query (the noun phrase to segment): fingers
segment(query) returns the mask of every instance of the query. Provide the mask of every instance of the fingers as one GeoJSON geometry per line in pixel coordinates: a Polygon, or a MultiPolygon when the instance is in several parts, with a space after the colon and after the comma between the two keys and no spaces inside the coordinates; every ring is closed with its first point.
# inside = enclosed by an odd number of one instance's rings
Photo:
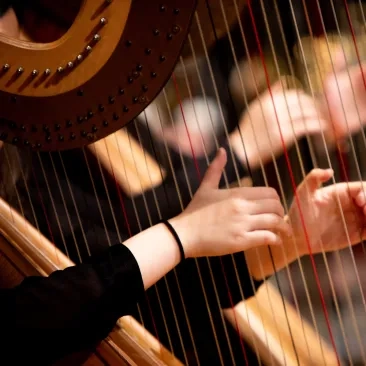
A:
{"type": "Polygon", "coordinates": [[[252,201],[266,199],[273,199],[280,200],[280,198],[277,192],[274,188],[266,187],[242,187],[240,188],[233,188],[231,189],[233,194],[239,198],[242,198],[246,200],[252,201]]]}
{"type": "Polygon", "coordinates": [[[273,232],[264,230],[258,230],[256,231],[247,233],[246,236],[246,249],[249,249],[255,247],[263,246],[282,245],[283,243],[281,237],[273,232]]]}
{"type": "MultiPolygon", "coordinates": [[[[361,208],[365,206],[366,206],[366,186],[366,182],[351,182],[349,183],[339,183],[334,186],[338,192],[347,192],[351,197],[354,200],[355,204],[361,208]]],[[[327,187],[328,190],[332,189],[332,187],[327,187]]],[[[365,214],[366,212],[366,207],[365,208],[365,214]]]]}
{"type": "Polygon", "coordinates": [[[299,187],[299,190],[307,187],[307,191],[304,192],[310,194],[315,193],[315,192],[323,183],[327,181],[332,177],[334,173],[332,169],[313,169],[305,178],[304,180],[299,187]]]}
{"type": "Polygon", "coordinates": [[[264,200],[253,201],[247,202],[248,206],[249,213],[253,215],[258,215],[268,213],[272,213],[277,215],[280,217],[284,217],[285,213],[284,208],[279,199],[262,199],[264,200]]]}
{"type": "Polygon", "coordinates": [[[366,216],[366,184],[358,184],[358,186],[356,189],[352,189],[352,185],[351,183],[349,189],[351,193],[351,194],[354,198],[356,205],[363,209],[363,212],[366,216]]]}
{"type": "Polygon", "coordinates": [[[218,188],[221,177],[227,161],[227,156],[226,151],[222,148],[220,148],[215,158],[210,165],[203,179],[201,184],[201,188],[209,188],[213,189],[218,188]]]}
{"type": "Polygon", "coordinates": [[[291,236],[291,229],[288,223],[281,217],[275,214],[271,213],[264,214],[251,216],[248,218],[249,230],[247,231],[259,231],[266,230],[278,233],[287,236],[291,236]]]}
{"type": "Polygon", "coordinates": [[[336,185],[342,188],[342,185],[346,186],[344,187],[353,199],[356,205],[361,209],[362,209],[362,213],[366,216],[366,182],[352,182],[347,184],[343,183],[336,185]]]}

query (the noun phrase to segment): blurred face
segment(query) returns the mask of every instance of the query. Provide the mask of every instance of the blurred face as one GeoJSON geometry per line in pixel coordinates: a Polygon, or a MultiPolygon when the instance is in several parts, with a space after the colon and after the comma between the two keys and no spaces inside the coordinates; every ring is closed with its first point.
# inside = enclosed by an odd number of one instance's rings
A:
{"type": "Polygon", "coordinates": [[[19,38],[20,34],[19,24],[15,13],[13,9],[10,8],[7,12],[0,17],[0,33],[11,37],[18,38],[19,38]]]}
{"type": "Polygon", "coordinates": [[[21,5],[10,9],[0,16],[0,33],[5,34],[8,36],[37,43],[47,43],[55,41],[62,37],[72,25],[76,17],[79,12],[82,0],[64,0],[60,3],[53,0],[34,0],[32,1],[24,1],[20,3],[21,5]]]}

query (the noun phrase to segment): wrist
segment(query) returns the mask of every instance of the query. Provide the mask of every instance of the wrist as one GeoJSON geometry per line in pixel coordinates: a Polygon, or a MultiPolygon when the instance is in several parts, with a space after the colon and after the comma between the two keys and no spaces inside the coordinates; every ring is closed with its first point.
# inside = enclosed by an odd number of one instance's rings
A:
{"type": "Polygon", "coordinates": [[[176,232],[181,242],[183,247],[184,253],[186,259],[194,257],[194,249],[195,245],[193,227],[189,224],[188,219],[185,214],[181,214],[169,220],[169,222],[172,226],[176,232]]]}

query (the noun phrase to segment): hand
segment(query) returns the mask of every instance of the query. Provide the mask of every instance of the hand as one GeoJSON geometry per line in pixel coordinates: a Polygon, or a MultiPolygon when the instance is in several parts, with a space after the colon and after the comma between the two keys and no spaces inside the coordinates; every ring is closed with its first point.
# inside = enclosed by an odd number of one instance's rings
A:
{"type": "Polygon", "coordinates": [[[271,87],[272,97],[267,89],[260,97],[251,103],[240,122],[239,126],[241,133],[235,132],[231,137],[231,142],[238,157],[245,163],[246,161],[243,145],[245,146],[249,164],[251,168],[255,168],[259,166],[261,161],[265,164],[272,158],[272,154],[276,157],[283,152],[283,145],[280,132],[281,131],[284,143],[287,148],[291,146],[296,140],[308,134],[320,133],[325,127],[327,123],[319,113],[319,109],[314,100],[300,89],[284,90],[280,80],[271,87]],[[242,135],[244,142],[240,139],[242,135]]]}
{"type": "Polygon", "coordinates": [[[263,245],[278,245],[282,243],[281,236],[290,234],[290,229],[284,218],[284,211],[278,195],[274,189],[265,187],[249,188],[219,189],[219,182],[227,160],[226,153],[223,149],[220,149],[217,156],[209,168],[199,188],[192,201],[183,213],[171,221],[182,241],[187,257],[216,256],[230,254],[263,245]]]}
{"type": "Polygon", "coordinates": [[[329,120],[333,123],[335,139],[341,139],[362,129],[366,123],[366,64],[363,64],[361,68],[359,64],[348,67],[344,56],[343,51],[339,52],[334,61],[334,66],[335,72],[330,73],[324,80],[324,93],[325,97],[324,106],[324,111],[329,114],[329,120]]]}
{"type": "MultiPolygon", "coordinates": [[[[333,174],[332,170],[313,169],[307,176],[298,188],[297,193],[300,202],[301,212],[303,217],[312,251],[313,254],[323,251],[332,251],[337,250],[359,243],[362,239],[366,238],[366,232],[365,228],[366,220],[366,182],[356,182],[335,184],[324,188],[319,188],[321,184],[329,180],[333,174]]],[[[309,254],[307,240],[303,228],[300,211],[295,200],[291,206],[289,212],[289,220],[291,224],[293,232],[297,240],[299,253],[300,255],[309,254]]]]}

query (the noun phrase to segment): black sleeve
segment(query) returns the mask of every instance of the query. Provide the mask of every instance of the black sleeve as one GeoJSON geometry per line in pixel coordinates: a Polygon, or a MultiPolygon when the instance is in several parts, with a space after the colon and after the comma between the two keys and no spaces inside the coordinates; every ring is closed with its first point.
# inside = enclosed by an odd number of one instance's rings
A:
{"type": "Polygon", "coordinates": [[[129,314],[133,309],[144,293],[144,286],[138,265],[134,257],[127,247],[123,245],[116,245],[103,252],[98,257],[93,257],[86,263],[63,270],[55,272],[48,277],[28,277],[17,287],[10,289],[0,290],[0,324],[1,354],[2,360],[9,358],[14,365],[22,364],[47,365],[72,353],[89,349],[104,339],[111,331],[120,317],[129,314]]]}

